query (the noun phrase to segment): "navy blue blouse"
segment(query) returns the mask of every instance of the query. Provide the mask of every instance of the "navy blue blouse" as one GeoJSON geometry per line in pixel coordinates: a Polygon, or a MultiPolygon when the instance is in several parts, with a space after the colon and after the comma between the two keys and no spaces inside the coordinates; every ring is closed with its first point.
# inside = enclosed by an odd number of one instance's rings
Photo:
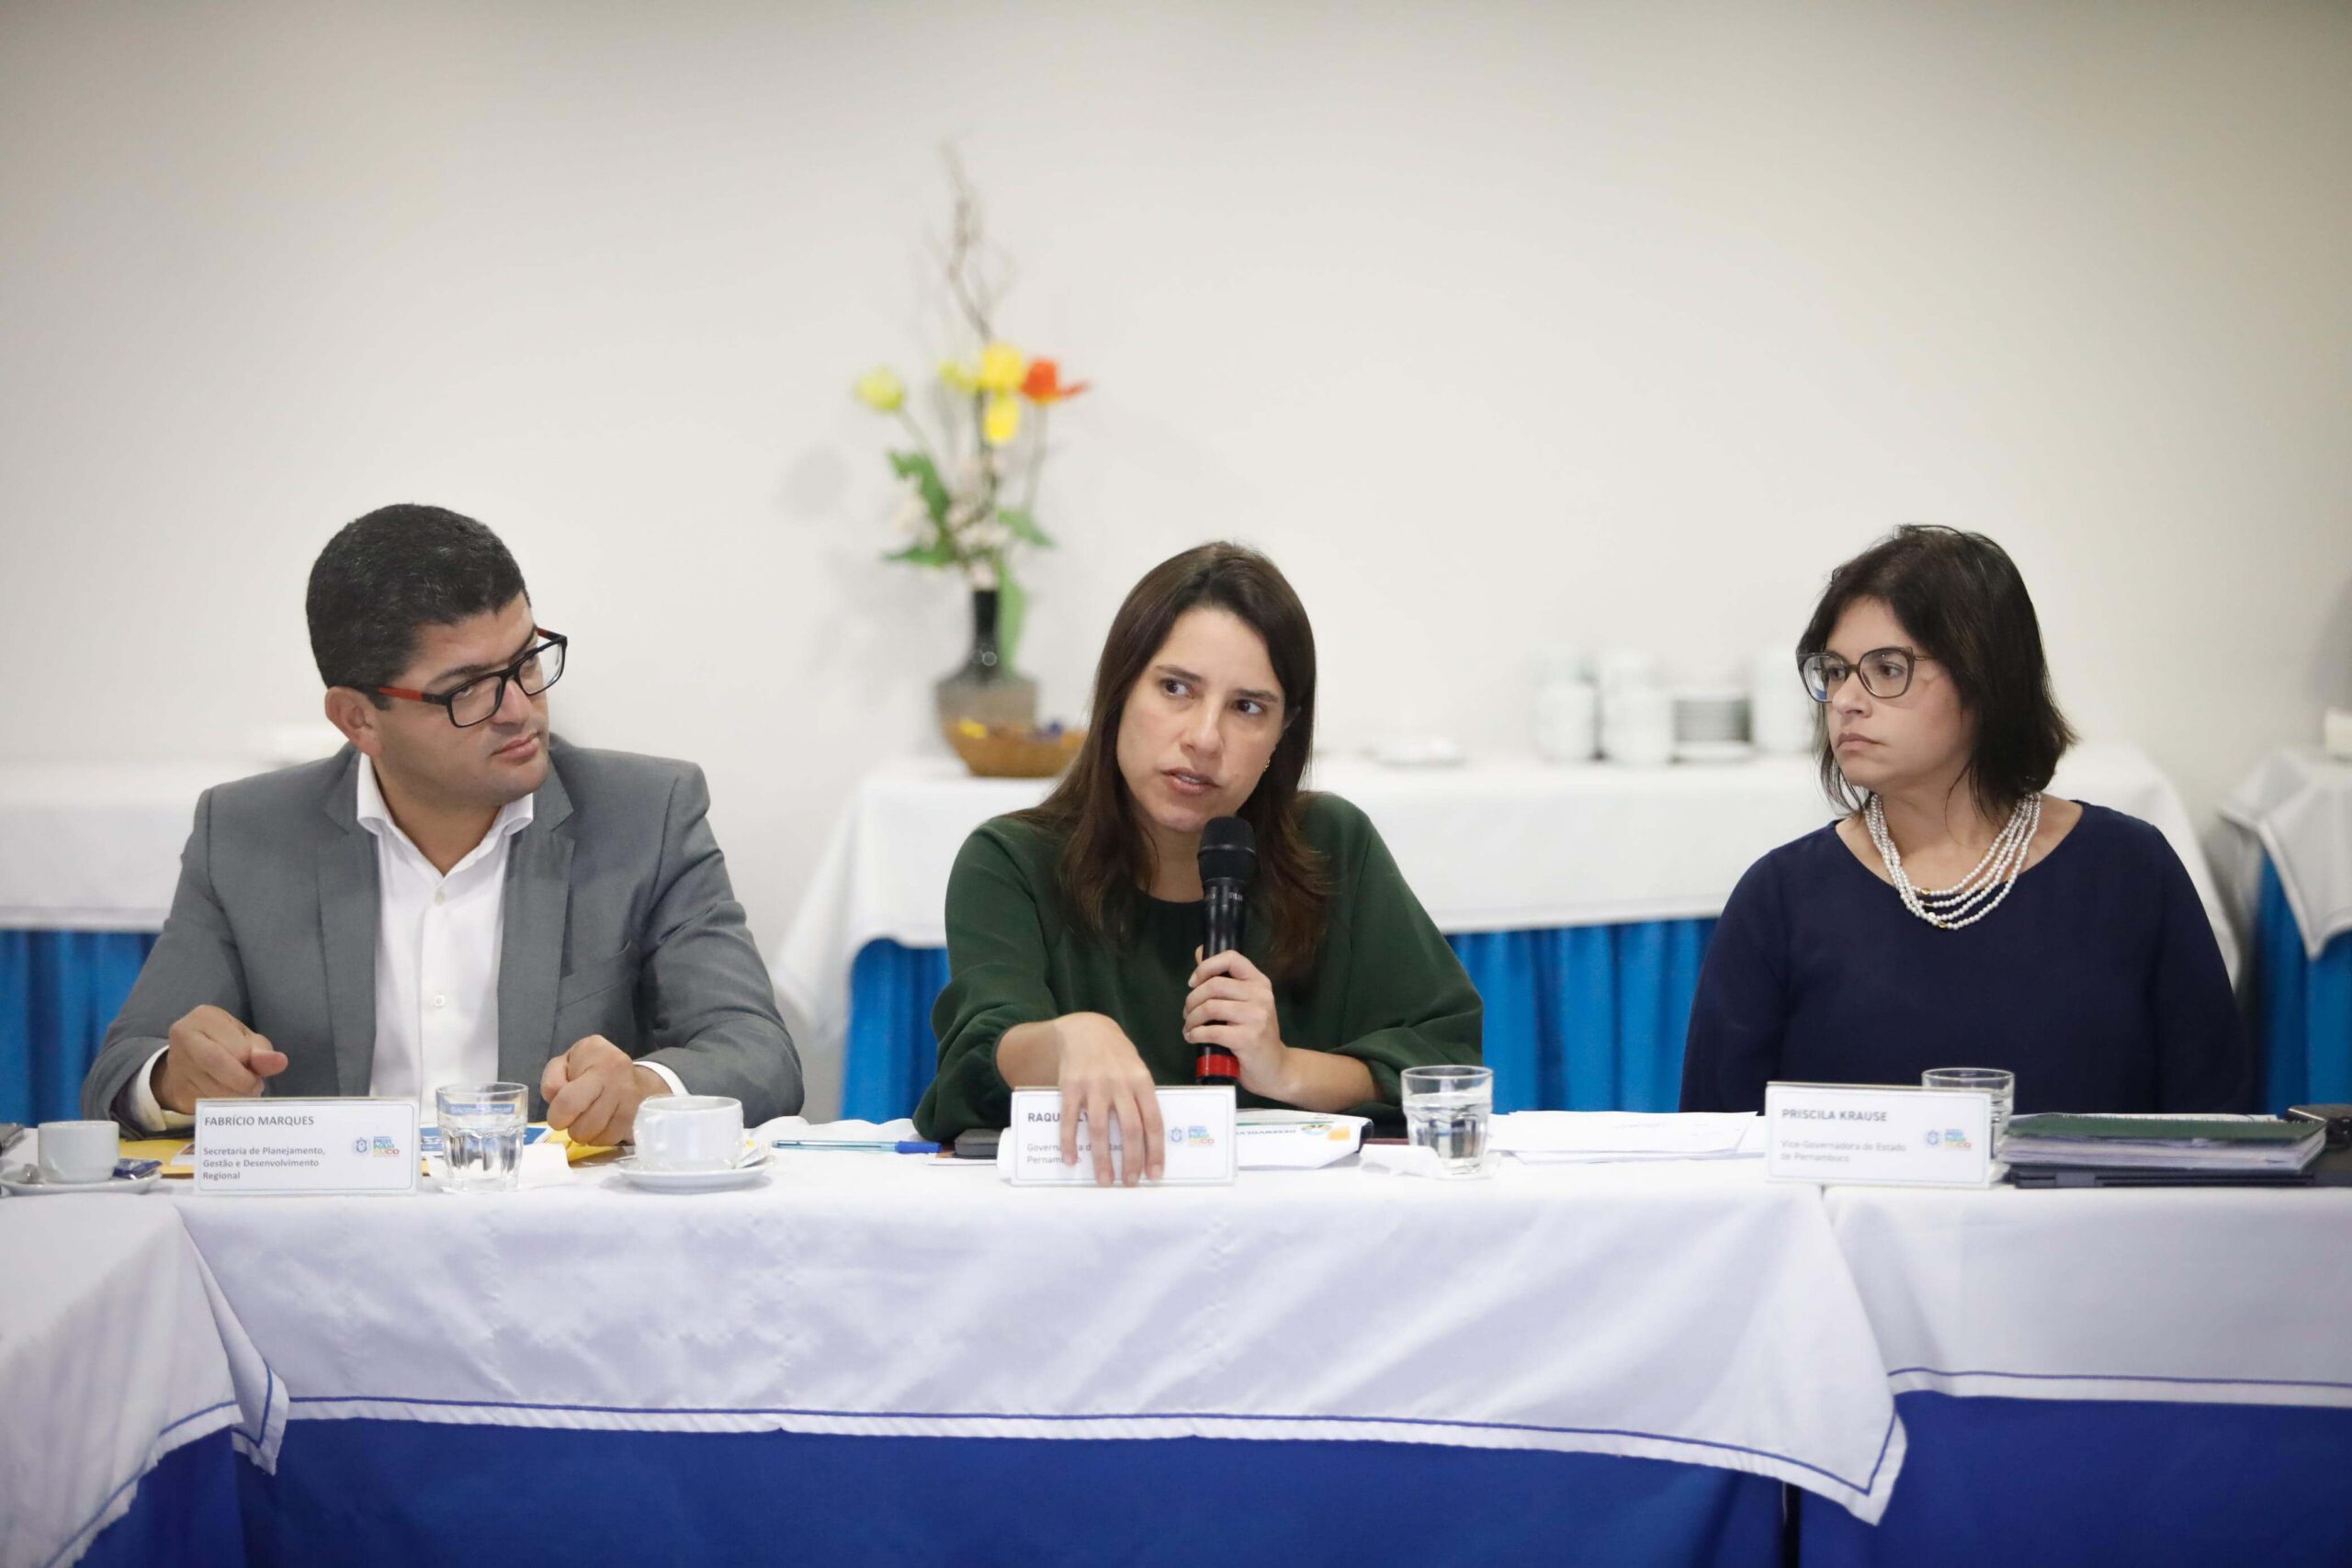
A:
{"type": "Polygon", "coordinates": [[[2180,861],[2154,827],[2088,803],[2075,827],[2018,880],[1996,911],[1959,931],[1935,929],[1905,910],[1895,890],[1860,861],[1830,825],[1770,852],[1747,870],[1728,902],[1704,958],[1687,1038],[1680,1107],[1686,1111],[1760,1111],[1768,1080],[1917,1084],[1924,1069],[1962,1066],[2007,1068],[2016,1074],[2016,1111],[2243,1111],[2252,1100],[2251,1052],[2208,917],[2180,861]]]}

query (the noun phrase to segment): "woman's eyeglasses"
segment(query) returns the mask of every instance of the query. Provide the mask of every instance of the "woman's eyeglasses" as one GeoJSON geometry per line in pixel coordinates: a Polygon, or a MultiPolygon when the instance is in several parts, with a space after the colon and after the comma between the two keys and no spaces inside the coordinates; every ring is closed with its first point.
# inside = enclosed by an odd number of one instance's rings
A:
{"type": "Polygon", "coordinates": [[[1883,700],[1902,697],[1907,690],[1917,662],[1926,658],[1904,648],[1884,648],[1870,651],[1852,663],[1833,653],[1818,652],[1804,656],[1799,662],[1800,672],[1809,694],[1817,703],[1826,703],[1850,675],[1859,674],[1865,690],[1872,696],[1883,700]]]}

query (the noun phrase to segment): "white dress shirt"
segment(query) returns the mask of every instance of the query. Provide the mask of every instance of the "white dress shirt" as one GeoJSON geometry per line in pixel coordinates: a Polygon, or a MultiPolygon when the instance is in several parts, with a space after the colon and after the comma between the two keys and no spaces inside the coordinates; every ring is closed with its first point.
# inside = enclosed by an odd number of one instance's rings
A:
{"type": "MultiPolygon", "coordinates": [[[[438,1121],[433,1092],[443,1085],[488,1083],[498,1080],[498,989],[503,927],[503,894],[511,842],[534,818],[534,799],[527,795],[503,806],[480,842],[444,875],[398,826],[386,805],[370,759],[361,754],[356,771],[356,820],[376,840],[379,897],[374,982],[376,1037],[368,1094],[417,1100],[425,1125],[438,1121]]],[[[153,1075],[164,1053],[159,1052],[132,1080],[126,1108],[142,1127],[164,1132],[187,1127],[193,1118],[161,1107],[153,1091],[153,1075]]],[[[644,1063],[675,1093],[684,1092],[677,1076],[659,1064],[644,1063]]]]}

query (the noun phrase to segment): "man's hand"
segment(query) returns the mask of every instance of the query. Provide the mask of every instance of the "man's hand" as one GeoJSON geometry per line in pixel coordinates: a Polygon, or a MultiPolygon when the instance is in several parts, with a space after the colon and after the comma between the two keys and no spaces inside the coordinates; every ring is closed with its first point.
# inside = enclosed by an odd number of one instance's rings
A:
{"type": "Polygon", "coordinates": [[[206,1004],[193,1009],[169,1027],[166,1051],[150,1084],[158,1104],[178,1114],[192,1115],[199,1098],[255,1098],[262,1093],[264,1080],[285,1070],[289,1059],[262,1036],[220,1008],[206,1004]]]}
{"type": "Polygon", "coordinates": [[[542,1075],[541,1094],[548,1101],[548,1125],[567,1132],[575,1143],[595,1145],[619,1145],[630,1137],[638,1107],[645,1099],[672,1092],[666,1081],[651,1070],[639,1066],[621,1048],[602,1035],[588,1035],[573,1044],[565,1054],[550,1060],[542,1075]]]}

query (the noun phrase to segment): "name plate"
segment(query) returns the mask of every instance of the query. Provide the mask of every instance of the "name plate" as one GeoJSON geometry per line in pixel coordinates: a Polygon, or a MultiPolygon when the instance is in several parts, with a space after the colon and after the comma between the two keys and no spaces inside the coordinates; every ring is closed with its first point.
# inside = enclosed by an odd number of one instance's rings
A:
{"type": "MultiPolygon", "coordinates": [[[[1236,1099],[1230,1086],[1175,1086],[1157,1089],[1166,1142],[1164,1184],[1231,1184],[1237,1169],[1236,1099]]],[[[1078,1162],[1065,1166],[1061,1154],[1062,1094],[1057,1089],[1015,1089],[1012,1096],[1011,1122],[999,1151],[999,1170],[1014,1185],[1094,1185],[1093,1127],[1081,1117],[1077,1133],[1078,1162]]],[[[1114,1173],[1124,1181],[1125,1154],[1115,1121],[1108,1129],[1114,1173]]]]}
{"type": "Polygon", "coordinates": [[[264,1099],[199,1100],[194,1127],[195,1191],[203,1195],[413,1193],[418,1188],[421,1163],[416,1101],[392,1099],[264,1099]]]}
{"type": "Polygon", "coordinates": [[[1832,1184],[1986,1186],[1994,1177],[1990,1095],[1984,1091],[1878,1086],[1770,1083],[1765,1099],[1767,1178],[1832,1184]]]}

